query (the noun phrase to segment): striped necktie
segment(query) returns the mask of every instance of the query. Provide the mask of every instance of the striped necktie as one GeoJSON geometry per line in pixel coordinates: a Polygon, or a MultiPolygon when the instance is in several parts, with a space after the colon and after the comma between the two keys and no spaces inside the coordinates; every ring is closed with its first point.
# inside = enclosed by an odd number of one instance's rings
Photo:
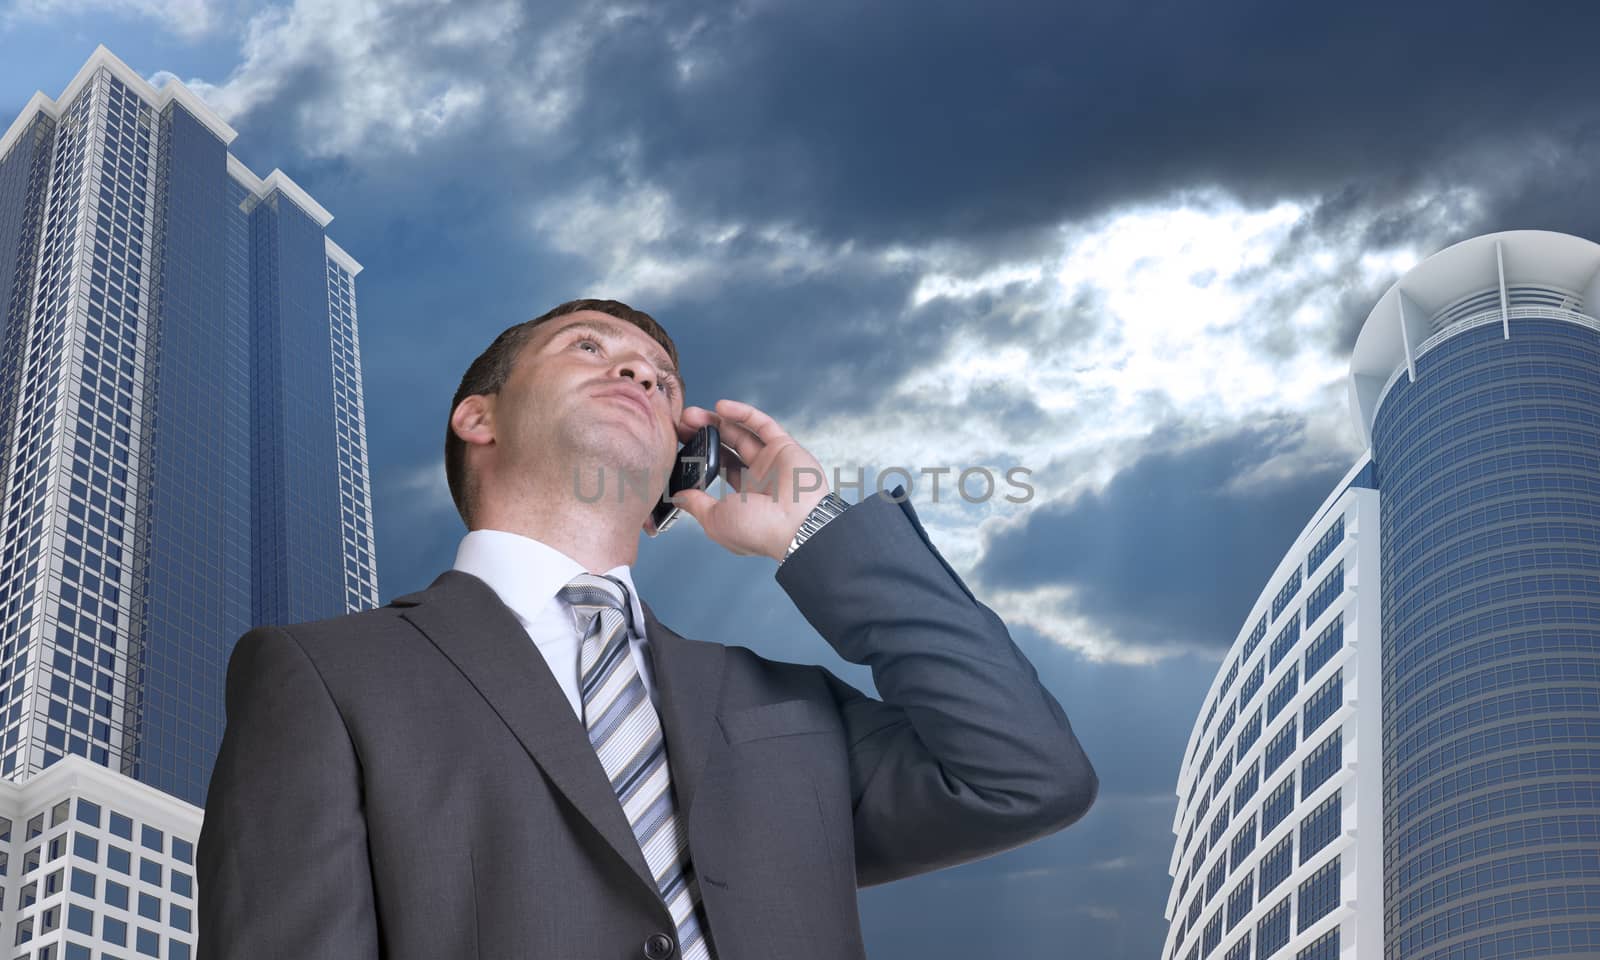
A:
{"type": "Polygon", "coordinates": [[[680,956],[685,960],[711,960],[712,955],[706,938],[699,886],[690,861],[686,828],[677,816],[662,732],[657,713],[646,692],[628,644],[632,618],[627,586],[615,578],[583,573],[562,588],[559,596],[571,606],[580,641],[579,682],[588,736],[620,802],[676,928],[680,956]]]}

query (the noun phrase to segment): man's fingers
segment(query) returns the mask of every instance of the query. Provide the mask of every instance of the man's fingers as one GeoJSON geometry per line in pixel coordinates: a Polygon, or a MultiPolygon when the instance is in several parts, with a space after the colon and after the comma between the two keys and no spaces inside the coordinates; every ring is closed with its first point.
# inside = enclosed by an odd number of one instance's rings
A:
{"type": "Polygon", "coordinates": [[[760,455],[764,445],[760,438],[748,428],[723,416],[719,421],[719,430],[723,443],[731,448],[747,465],[754,462],[760,455]]]}
{"type": "Polygon", "coordinates": [[[730,488],[737,492],[741,489],[743,473],[748,469],[744,461],[729,444],[724,441],[721,445],[721,475],[730,488]]]}
{"type": "Polygon", "coordinates": [[[789,436],[773,418],[749,404],[729,399],[721,399],[716,403],[717,412],[721,414],[724,421],[732,420],[753,433],[765,444],[777,444],[789,436]]]}
{"type": "Polygon", "coordinates": [[[707,424],[716,422],[717,418],[715,414],[703,408],[695,406],[689,406],[684,408],[680,418],[675,425],[678,438],[680,442],[688,442],[697,433],[699,429],[707,424]]]}

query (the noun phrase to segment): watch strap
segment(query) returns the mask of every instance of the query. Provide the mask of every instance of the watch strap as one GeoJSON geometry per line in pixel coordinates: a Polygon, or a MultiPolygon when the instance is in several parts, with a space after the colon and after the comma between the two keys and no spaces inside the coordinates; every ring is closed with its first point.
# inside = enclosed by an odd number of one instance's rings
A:
{"type": "Polygon", "coordinates": [[[845,512],[851,504],[829,491],[805,517],[790,544],[780,564],[787,560],[804,542],[829,522],[845,512]]]}

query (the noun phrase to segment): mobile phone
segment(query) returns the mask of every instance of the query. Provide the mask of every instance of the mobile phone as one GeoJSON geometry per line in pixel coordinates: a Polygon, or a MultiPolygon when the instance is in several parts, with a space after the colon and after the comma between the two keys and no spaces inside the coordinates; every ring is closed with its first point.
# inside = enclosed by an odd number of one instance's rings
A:
{"type": "Polygon", "coordinates": [[[654,508],[650,517],[653,528],[648,535],[657,536],[673,524],[681,513],[680,508],[669,500],[670,496],[689,489],[704,490],[719,475],[722,459],[719,431],[715,426],[709,424],[700,428],[689,441],[680,446],[676,463],[661,499],[654,508]]]}

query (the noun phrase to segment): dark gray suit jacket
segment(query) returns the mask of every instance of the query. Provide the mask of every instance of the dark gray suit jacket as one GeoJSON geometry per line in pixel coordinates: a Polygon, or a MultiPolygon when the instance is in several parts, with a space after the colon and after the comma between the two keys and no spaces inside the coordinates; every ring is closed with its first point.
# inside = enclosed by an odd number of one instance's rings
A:
{"type": "MultiPolygon", "coordinates": [[[[635,960],[652,934],[674,932],[639,849],[579,720],[519,622],[479,578],[453,571],[384,607],[320,622],[253,629],[239,641],[227,667],[227,727],[209,786],[198,863],[198,960],[468,960],[635,960]]],[[[815,534],[779,568],[775,577],[813,627],[848,661],[870,665],[882,702],[863,695],[823,668],[770,661],[745,648],[682,638],[644,611],[670,769],[719,960],[846,960],[863,957],[856,889],[991,855],[1059,830],[1082,816],[1096,795],[1097,780],[1062,711],[994,613],[976,600],[934,549],[910,505],[879,494],[857,504],[815,534]]]]}

